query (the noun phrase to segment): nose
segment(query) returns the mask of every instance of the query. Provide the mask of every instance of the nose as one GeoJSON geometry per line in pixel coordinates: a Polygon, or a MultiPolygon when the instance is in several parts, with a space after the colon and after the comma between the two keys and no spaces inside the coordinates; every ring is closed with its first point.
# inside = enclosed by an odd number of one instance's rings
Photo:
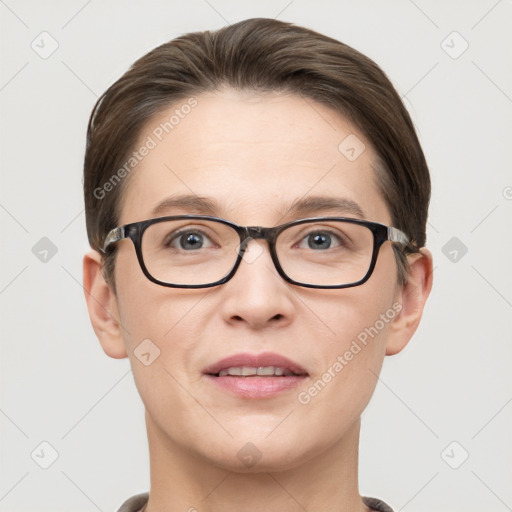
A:
{"type": "Polygon", "coordinates": [[[261,329],[267,327],[283,327],[290,324],[293,320],[295,312],[293,300],[293,293],[288,285],[277,272],[271,257],[267,241],[252,239],[248,243],[242,261],[233,278],[222,287],[223,299],[221,309],[222,315],[225,321],[234,325],[245,325],[253,329],[261,329]]]}

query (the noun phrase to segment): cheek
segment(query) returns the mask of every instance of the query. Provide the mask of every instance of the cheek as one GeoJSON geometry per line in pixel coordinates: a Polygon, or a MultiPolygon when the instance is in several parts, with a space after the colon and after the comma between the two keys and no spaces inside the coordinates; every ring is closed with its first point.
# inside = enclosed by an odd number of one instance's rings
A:
{"type": "Polygon", "coordinates": [[[381,304],[370,304],[361,302],[361,309],[353,310],[354,315],[343,315],[346,321],[338,327],[343,330],[336,340],[324,346],[324,364],[312,378],[309,386],[297,394],[297,400],[300,414],[306,424],[305,429],[311,432],[322,432],[322,442],[328,445],[340,438],[361,415],[368,403],[375,389],[385,353],[385,345],[388,323],[380,319],[381,314],[386,314],[387,308],[381,304]]]}
{"type": "Polygon", "coordinates": [[[129,347],[135,349],[136,345],[146,338],[153,339],[159,346],[166,336],[172,329],[175,323],[186,313],[187,301],[181,299],[179,291],[153,283],[144,275],[137,259],[134,248],[127,245],[119,253],[116,261],[115,272],[120,318],[123,325],[123,336],[129,347]]]}
{"type": "Polygon", "coordinates": [[[198,328],[191,315],[201,298],[201,294],[164,287],[151,282],[142,273],[133,249],[132,255],[129,250],[121,252],[116,263],[116,280],[118,300],[118,308],[124,342],[130,359],[135,380],[143,399],[152,397],[156,388],[169,385],[170,374],[177,374],[176,378],[181,379],[183,374],[188,373],[187,364],[194,360],[191,356],[199,343],[198,328]]]}
{"type": "Polygon", "coordinates": [[[320,379],[317,389],[341,387],[346,391],[359,395],[358,391],[367,386],[373,388],[376,378],[372,373],[378,374],[384,356],[387,331],[396,313],[392,306],[392,294],[376,293],[373,300],[368,300],[367,296],[359,298],[355,295],[346,300],[340,301],[339,309],[326,314],[325,323],[330,325],[329,336],[318,340],[315,351],[323,353],[322,362],[317,365],[318,374],[315,376],[320,379]]]}
{"type": "MultiPolygon", "coordinates": [[[[340,290],[316,291],[310,292],[302,291],[301,301],[304,307],[298,316],[303,316],[308,319],[308,329],[315,332],[315,339],[322,340],[321,345],[325,348],[320,350],[331,357],[349,349],[351,341],[358,339],[363,344],[373,338],[381,340],[385,339],[386,329],[395,314],[393,307],[396,293],[396,263],[391,246],[384,246],[381,250],[373,273],[368,281],[360,286],[340,290]],[[374,336],[369,337],[368,331],[374,332],[374,336]],[[383,324],[380,316],[386,314],[383,324]],[[378,331],[378,337],[375,333],[375,324],[378,331]]],[[[320,348],[315,346],[316,351],[320,348]]]]}
{"type": "MultiPolygon", "coordinates": [[[[187,313],[194,308],[187,300],[173,298],[166,301],[142,301],[138,307],[130,309],[131,317],[129,324],[130,332],[124,336],[136,386],[142,401],[154,422],[171,436],[187,437],[187,429],[193,430],[193,417],[202,417],[204,413],[189,393],[194,385],[194,358],[200,345],[197,331],[186,321],[187,313]]],[[[206,416],[202,421],[207,422],[206,416]]]]}
{"type": "Polygon", "coordinates": [[[316,366],[317,372],[308,388],[298,398],[298,402],[316,412],[309,417],[312,422],[320,422],[327,412],[335,414],[332,428],[342,431],[339,424],[361,413],[368,402],[375,388],[385,353],[385,348],[388,329],[397,314],[397,304],[394,306],[396,272],[394,256],[390,246],[379,254],[378,263],[370,279],[361,286],[338,291],[335,301],[332,297],[326,297],[311,303],[311,309],[318,311],[320,319],[317,324],[324,327],[325,337],[316,337],[315,352],[322,355],[316,366]]]}

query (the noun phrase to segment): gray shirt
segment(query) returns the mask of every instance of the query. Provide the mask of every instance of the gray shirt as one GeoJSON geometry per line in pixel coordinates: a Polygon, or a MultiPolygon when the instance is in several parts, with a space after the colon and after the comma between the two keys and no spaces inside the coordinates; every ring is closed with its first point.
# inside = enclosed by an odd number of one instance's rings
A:
{"type": "MultiPolygon", "coordinates": [[[[149,495],[148,493],[143,493],[134,496],[125,501],[121,507],[117,512],[144,512],[145,506],[147,503],[149,495]]],[[[363,503],[370,508],[375,511],[380,512],[394,512],[392,508],[388,505],[379,499],[368,497],[362,497],[363,503]]]]}

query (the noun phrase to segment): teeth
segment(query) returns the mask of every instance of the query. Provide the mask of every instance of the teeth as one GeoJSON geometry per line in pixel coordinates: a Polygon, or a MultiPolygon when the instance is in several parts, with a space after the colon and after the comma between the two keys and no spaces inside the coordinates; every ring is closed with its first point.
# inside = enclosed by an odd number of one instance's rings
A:
{"type": "Polygon", "coordinates": [[[257,375],[263,375],[268,376],[275,375],[275,372],[276,368],[271,366],[269,367],[259,367],[257,370],[257,375]]]}
{"type": "Polygon", "coordinates": [[[287,376],[296,375],[290,370],[272,366],[268,366],[264,367],[232,367],[220,371],[218,376],[225,376],[229,375],[234,376],[252,376],[256,375],[261,376],[287,376]]]}

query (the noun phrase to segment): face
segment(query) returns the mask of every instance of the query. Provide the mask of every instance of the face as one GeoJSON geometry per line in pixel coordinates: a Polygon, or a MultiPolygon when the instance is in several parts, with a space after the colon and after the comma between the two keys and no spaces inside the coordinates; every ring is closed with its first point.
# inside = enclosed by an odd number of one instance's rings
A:
{"type": "MultiPolygon", "coordinates": [[[[242,471],[291,468],[337,445],[356,423],[372,395],[385,352],[386,339],[398,290],[395,258],[389,241],[382,246],[372,277],[363,285],[345,289],[310,289],[289,284],[277,274],[265,241],[253,240],[235,276],[227,284],[207,289],[174,289],[156,285],[143,276],[131,241],[119,241],[116,264],[117,308],[136,383],[146,408],[149,435],[170,448],[177,446],[227,469],[242,471]],[[218,385],[204,370],[221,359],[237,354],[257,356],[263,353],[284,356],[306,371],[306,376],[292,377],[288,385],[273,393],[237,392],[218,385]],[[136,356],[140,343],[145,341],[151,360],[160,351],[152,363],[145,366],[136,356]],[[244,462],[243,454],[262,456],[257,465],[252,468],[244,462]]],[[[378,189],[372,167],[377,158],[367,140],[346,120],[326,107],[294,95],[243,93],[228,91],[196,97],[197,103],[167,134],[157,130],[181,105],[176,105],[152,119],[140,136],[139,147],[152,136],[156,143],[131,174],[122,201],[120,225],[166,215],[209,213],[181,205],[152,213],[155,207],[170,196],[195,195],[215,202],[215,215],[241,225],[270,227],[308,216],[355,216],[354,212],[338,209],[308,211],[299,216],[286,213],[294,201],[315,195],[358,202],[365,219],[390,225],[390,214],[378,189]],[[346,137],[355,135],[366,147],[356,159],[349,159],[337,148],[346,137]]],[[[238,377],[238,379],[259,379],[264,377],[238,377]]],[[[265,377],[266,381],[287,377],[265,377]]]]}

